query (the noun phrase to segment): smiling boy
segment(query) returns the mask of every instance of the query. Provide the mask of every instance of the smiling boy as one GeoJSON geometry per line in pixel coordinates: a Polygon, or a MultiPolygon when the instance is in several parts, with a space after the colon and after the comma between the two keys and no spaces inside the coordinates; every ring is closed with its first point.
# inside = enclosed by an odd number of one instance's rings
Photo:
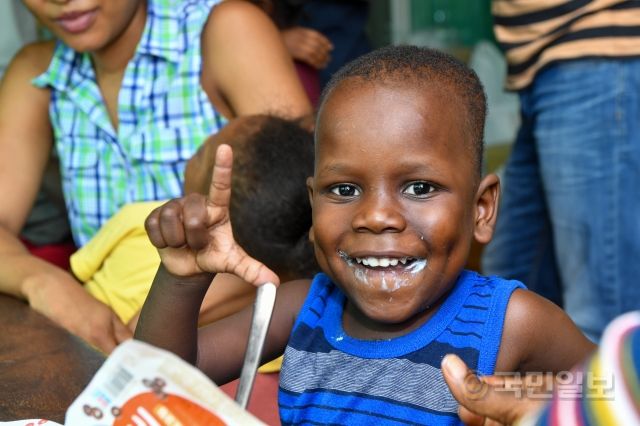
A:
{"type": "MultiPolygon", "coordinates": [[[[455,353],[482,375],[502,371],[559,371],[570,368],[594,347],[559,308],[524,289],[522,284],[463,270],[473,238],[482,244],[490,241],[497,215],[500,182],[494,174],[481,178],[482,138],[486,105],[483,89],[475,74],[455,59],[438,51],[407,46],[381,48],[352,62],[336,74],[324,92],[317,119],[315,171],[307,183],[313,210],[312,242],[321,271],[312,282],[298,281],[281,284],[264,352],[265,361],[285,352],[281,376],[279,400],[282,423],[357,424],[458,424],[457,406],[440,373],[440,362],[446,353],[455,353]]],[[[146,224],[150,239],[159,250],[162,264],[144,307],[135,337],[171,350],[195,364],[219,384],[239,376],[251,313],[250,308],[198,331],[195,326],[199,307],[213,273],[231,272],[256,285],[269,281],[279,282],[277,275],[251,257],[233,240],[228,209],[231,154],[229,147],[219,147],[209,197],[190,196],[171,202],[151,213],[146,224]]]]}

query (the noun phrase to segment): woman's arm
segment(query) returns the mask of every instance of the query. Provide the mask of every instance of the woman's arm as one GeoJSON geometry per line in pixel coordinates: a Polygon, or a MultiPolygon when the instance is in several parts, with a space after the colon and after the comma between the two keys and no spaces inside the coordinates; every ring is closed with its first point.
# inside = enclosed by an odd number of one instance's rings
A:
{"type": "MultiPolygon", "coordinates": [[[[52,54],[53,44],[38,43],[26,46],[13,58],[0,85],[0,189],[3,195],[3,207],[0,211],[0,226],[16,240],[27,218],[35,199],[50,155],[52,144],[52,132],[48,117],[49,91],[36,88],[31,85],[31,79],[45,71],[52,54]]],[[[14,294],[20,294],[19,280],[5,280],[6,274],[2,274],[2,288],[14,294]]]]}
{"type": "Polygon", "coordinates": [[[12,61],[0,86],[0,192],[2,196],[2,207],[0,211],[0,291],[28,300],[32,308],[108,353],[118,343],[132,335],[110,309],[89,295],[69,273],[45,261],[31,255],[20,241],[18,237],[34,202],[52,147],[53,137],[48,115],[49,91],[31,86],[31,80],[46,70],[53,51],[53,42],[32,44],[22,49],[12,61]]]}
{"type": "Polygon", "coordinates": [[[291,118],[312,114],[312,108],[297,75],[293,62],[275,25],[263,11],[251,3],[244,1],[227,0],[214,8],[204,29],[202,37],[203,67],[202,83],[214,105],[221,113],[229,118],[241,115],[272,113],[291,118]]]}

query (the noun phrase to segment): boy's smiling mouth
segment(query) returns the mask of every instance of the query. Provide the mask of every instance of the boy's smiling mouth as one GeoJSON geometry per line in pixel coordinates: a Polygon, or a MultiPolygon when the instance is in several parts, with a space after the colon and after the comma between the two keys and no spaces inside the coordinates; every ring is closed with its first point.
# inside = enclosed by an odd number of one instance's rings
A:
{"type": "Polygon", "coordinates": [[[405,265],[408,263],[410,264],[416,259],[409,257],[396,258],[384,257],[376,257],[371,256],[362,258],[357,257],[353,258],[357,263],[369,267],[373,268],[378,267],[385,268],[391,266],[397,266],[398,264],[405,265]]]}
{"type": "Polygon", "coordinates": [[[376,288],[385,292],[392,293],[412,283],[417,275],[427,267],[427,259],[421,258],[406,256],[392,257],[394,256],[362,256],[352,257],[342,250],[338,250],[338,255],[350,267],[353,274],[357,281],[371,288],[376,288]]]}
{"type": "Polygon", "coordinates": [[[398,257],[378,256],[352,257],[342,250],[338,250],[338,255],[351,266],[360,266],[368,269],[384,271],[385,270],[412,270],[417,269],[421,270],[426,264],[426,259],[407,256],[398,257]]]}

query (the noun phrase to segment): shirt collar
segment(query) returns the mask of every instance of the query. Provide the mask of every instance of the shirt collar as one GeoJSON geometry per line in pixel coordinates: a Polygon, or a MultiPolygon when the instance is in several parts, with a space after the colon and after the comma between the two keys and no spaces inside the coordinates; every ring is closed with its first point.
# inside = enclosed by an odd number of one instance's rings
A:
{"type": "Polygon", "coordinates": [[[50,86],[60,91],[64,91],[69,87],[79,83],[78,81],[88,78],[93,78],[93,70],[91,67],[91,62],[87,54],[83,54],[76,52],[60,41],[58,40],[55,44],[53,55],[50,63],[46,71],[32,80],[34,86],[42,88],[50,86]]]}
{"type": "Polygon", "coordinates": [[[162,58],[171,62],[177,62],[185,49],[186,43],[185,38],[187,35],[184,18],[185,14],[184,7],[186,2],[179,0],[148,0],[147,19],[144,31],[137,49],[137,54],[146,54],[162,58]]]}

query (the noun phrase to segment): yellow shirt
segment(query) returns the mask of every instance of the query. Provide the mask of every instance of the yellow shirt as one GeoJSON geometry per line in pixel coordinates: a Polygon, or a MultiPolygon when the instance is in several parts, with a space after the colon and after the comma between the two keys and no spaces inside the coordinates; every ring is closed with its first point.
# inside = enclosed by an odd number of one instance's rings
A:
{"type": "Polygon", "coordinates": [[[85,284],[86,289],[96,298],[111,307],[121,320],[126,323],[141,309],[161,260],[156,249],[148,239],[144,226],[144,221],[151,211],[165,202],[154,201],[152,202],[139,202],[126,205],[106,223],[88,243],[72,255],[70,261],[72,270],[76,277],[85,284]]]}
{"type": "MultiPolygon", "coordinates": [[[[99,300],[111,307],[118,316],[125,324],[141,309],[151,286],[154,277],[160,263],[160,259],[156,249],[149,240],[144,227],[144,221],[154,208],[161,206],[165,201],[129,203],[109,220],[89,242],[70,257],[71,268],[76,277],[83,282],[87,291],[99,300]]],[[[282,356],[260,367],[259,372],[267,373],[280,371],[282,356]]]]}

